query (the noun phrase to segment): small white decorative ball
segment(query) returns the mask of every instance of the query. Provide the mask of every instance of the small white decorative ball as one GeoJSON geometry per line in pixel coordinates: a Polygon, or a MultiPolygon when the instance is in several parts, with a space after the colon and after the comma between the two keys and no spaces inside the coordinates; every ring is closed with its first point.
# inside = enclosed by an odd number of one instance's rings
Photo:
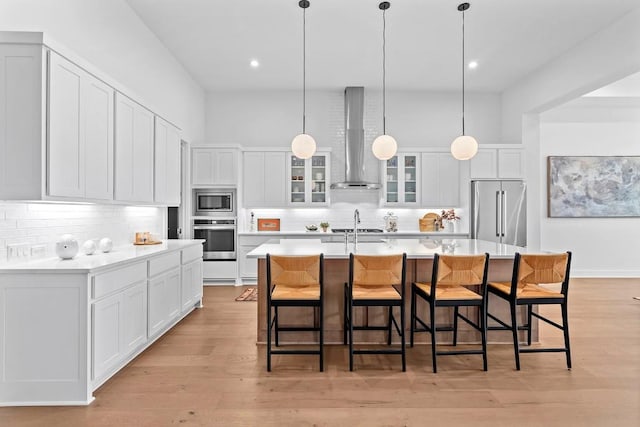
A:
{"type": "Polygon", "coordinates": [[[103,252],[107,253],[107,252],[111,251],[112,247],[113,247],[113,243],[111,239],[107,237],[100,239],[99,245],[99,249],[103,252]]]}
{"type": "Polygon", "coordinates": [[[73,235],[69,234],[64,234],[56,244],[56,253],[60,258],[65,259],[70,259],[74,257],[78,253],[79,247],[78,242],[73,235]]]}
{"type": "Polygon", "coordinates": [[[96,251],[97,247],[96,243],[92,240],[88,240],[83,243],[82,248],[83,252],[87,255],[91,255],[96,251]]]}

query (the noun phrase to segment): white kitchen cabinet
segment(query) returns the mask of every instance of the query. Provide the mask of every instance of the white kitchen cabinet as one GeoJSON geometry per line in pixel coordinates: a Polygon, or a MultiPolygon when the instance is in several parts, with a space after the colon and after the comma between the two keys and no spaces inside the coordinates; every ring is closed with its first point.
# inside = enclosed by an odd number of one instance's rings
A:
{"type": "Polygon", "coordinates": [[[125,354],[128,355],[135,351],[147,341],[147,309],[148,303],[147,284],[145,279],[124,291],[123,296],[123,319],[124,319],[122,331],[123,341],[123,349],[125,354]]]}
{"type": "Polygon", "coordinates": [[[154,158],[154,117],[153,113],[134,101],[122,94],[117,93],[115,103],[116,107],[115,142],[115,199],[120,201],[135,202],[153,202],[154,158]]]}
{"type": "Polygon", "coordinates": [[[180,195],[181,172],[180,170],[180,132],[177,128],[156,115],[155,120],[155,133],[154,144],[155,148],[154,177],[154,202],[173,206],[180,206],[180,195]]]}
{"type": "Polygon", "coordinates": [[[203,262],[202,259],[193,261],[181,266],[181,278],[182,282],[181,297],[181,309],[184,311],[191,309],[196,303],[202,299],[203,291],[203,262]]]}
{"type": "Polygon", "coordinates": [[[395,156],[385,162],[383,167],[384,185],[384,205],[389,206],[396,206],[400,205],[413,206],[417,206],[418,203],[420,167],[420,159],[418,154],[410,153],[403,153],[395,156]]]}
{"type": "Polygon", "coordinates": [[[113,198],[113,106],[114,90],[72,63],[53,52],[49,52],[49,97],[48,120],[49,124],[48,141],[48,195],[56,197],[66,197],[109,200],[113,198]]]}
{"type": "Polygon", "coordinates": [[[247,258],[247,254],[258,246],[274,238],[273,236],[238,236],[238,251],[239,271],[239,275],[242,281],[246,283],[256,283],[257,279],[257,259],[253,258],[247,258]]]}
{"type": "Polygon", "coordinates": [[[511,178],[525,178],[525,161],[524,150],[520,149],[498,149],[498,178],[502,179],[511,178]]]}
{"type": "Polygon", "coordinates": [[[194,148],[192,150],[192,186],[236,186],[238,178],[238,151],[234,149],[202,148],[194,148]]]}
{"type": "Polygon", "coordinates": [[[149,279],[148,298],[149,302],[148,313],[148,332],[149,338],[153,336],[164,328],[180,312],[181,304],[180,268],[175,268],[158,276],[149,279]]]}
{"type": "Polygon", "coordinates": [[[486,148],[484,149],[479,149],[477,154],[471,159],[469,164],[470,170],[470,179],[493,179],[516,178],[524,178],[524,164],[525,166],[524,151],[520,148],[486,148]]]}
{"type": "Polygon", "coordinates": [[[421,207],[435,207],[442,208],[459,206],[460,200],[460,162],[454,158],[448,153],[422,153],[421,158],[421,168],[420,172],[421,188],[421,207]]]}
{"type": "Polygon", "coordinates": [[[291,206],[325,206],[329,204],[328,191],[330,187],[330,155],[327,153],[322,153],[318,152],[309,159],[301,159],[289,152],[287,156],[287,178],[288,204],[291,206]]]}
{"type": "Polygon", "coordinates": [[[123,314],[123,298],[121,293],[117,294],[94,303],[92,308],[93,338],[93,369],[92,378],[94,379],[102,377],[110,371],[124,356],[122,328],[124,323],[123,314]]]}
{"type": "Polygon", "coordinates": [[[282,207],[286,206],[286,152],[245,152],[243,155],[243,203],[244,207],[282,207]]]}

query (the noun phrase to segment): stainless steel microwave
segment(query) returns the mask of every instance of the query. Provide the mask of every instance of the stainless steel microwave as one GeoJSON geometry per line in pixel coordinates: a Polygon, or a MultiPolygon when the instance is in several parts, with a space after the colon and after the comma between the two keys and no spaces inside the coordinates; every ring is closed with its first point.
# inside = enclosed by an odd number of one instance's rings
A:
{"type": "Polygon", "coordinates": [[[235,216],[235,192],[231,191],[194,190],[194,216],[222,215],[235,216]]]}

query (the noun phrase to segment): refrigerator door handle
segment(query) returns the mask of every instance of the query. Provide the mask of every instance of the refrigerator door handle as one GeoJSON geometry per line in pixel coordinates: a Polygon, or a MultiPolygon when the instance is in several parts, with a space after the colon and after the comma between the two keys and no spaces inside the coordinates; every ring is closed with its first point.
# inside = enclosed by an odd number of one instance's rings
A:
{"type": "Polygon", "coordinates": [[[506,221],[507,215],[506,208],[507,210],[507,196],[506,191],[502,190],[502,198],[501,202],[502,204],[501,223],[502,221],[501,228],[501,237],[505,237],[505,231],[507,227],[506,221]]]}
{"type": "Polygon", "coordinates": [[[501,213],[502,212],[501,207],[501,202],[500,191],[496,191],[496,237],[500,237],[501,213]]]}

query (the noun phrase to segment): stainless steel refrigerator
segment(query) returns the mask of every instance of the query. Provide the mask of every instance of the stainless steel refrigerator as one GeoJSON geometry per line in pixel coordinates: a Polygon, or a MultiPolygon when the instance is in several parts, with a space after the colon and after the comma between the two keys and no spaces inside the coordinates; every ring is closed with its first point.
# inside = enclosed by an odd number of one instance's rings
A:
{"type": "Polygon", "coordinates": [[[524,181],[518,180],[477,180],[471,182],[471,237],[475,239],[492,241],[519,246],[526,246],[526,185],[524,181]]]}

